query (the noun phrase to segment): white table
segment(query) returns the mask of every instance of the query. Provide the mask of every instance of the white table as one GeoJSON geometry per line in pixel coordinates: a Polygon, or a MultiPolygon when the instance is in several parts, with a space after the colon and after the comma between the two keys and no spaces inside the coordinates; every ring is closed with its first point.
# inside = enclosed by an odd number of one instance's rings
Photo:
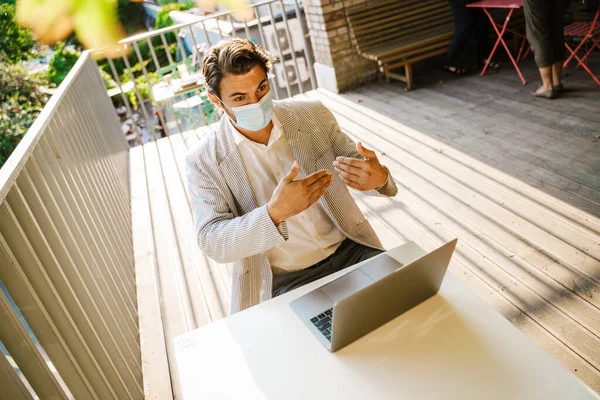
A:
{"type": "Polygon", "coordinates": [[[320,285],[340,276],[342,272],[176,338],[176,349],[180,380],[185,399],[358,399],[411,399],[472,399],[533,400],[564,399],[575,400],[600,398],[455,277],[448,272],[439,294],[336,353],[329,353],[298,319],[289,306],[289,302],[320,285]]]}
{"type": "MultiPolygon", "coordinates": [[[[180,95],[195,91],[203,86],[201,82],[201,76],[197,74],[197,82],[186,86],[182,87],[182,79],[172,79],[168,85],[163,81],[159,82],[152,86],[153,95],[156,102],[165,102],[170,100],[179,95],[180,95]]],[[[190,81],[193,81],[193,78],[190,78],[190,81]]]]}

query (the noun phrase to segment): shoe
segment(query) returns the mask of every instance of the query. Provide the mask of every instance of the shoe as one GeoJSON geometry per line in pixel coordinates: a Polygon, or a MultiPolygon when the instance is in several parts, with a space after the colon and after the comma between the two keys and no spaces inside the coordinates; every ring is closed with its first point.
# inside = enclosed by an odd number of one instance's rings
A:
{"type": "Polygon", "coordinates": [[[566,92],[567,92],[567,90],[562,83],[561,84],[554,86],[553,87],[553,91],[557,94],[562,94],[566,92]]]}
{"type": "Polygon", "coordinates": [[[464,68],[458,68],[454,67],[444,66],[442,69],[443,72],[449,73],[458,76],[466,75],[469,72],[464,68]]]}
{"type": "Polygon", "coordinates": [[[541,92],[537,92],[538,89],[535,90],[531,92],[531,94],[533,97],[550,99],[554,99],[556,96],[556,95],[553,89],[551,89],[541,92]]]}
{"type": "MultiPolygon", "coordinates": [[[[500,64],[498,61],[494,60],[490,60],[489,62],[488,69],[496,70],[500,68],[500,64]]],[[[478,64],[480,64],[480,68],[484,68],[486,64],[487,60],[488,59],[485,59],[478,64]]]]}

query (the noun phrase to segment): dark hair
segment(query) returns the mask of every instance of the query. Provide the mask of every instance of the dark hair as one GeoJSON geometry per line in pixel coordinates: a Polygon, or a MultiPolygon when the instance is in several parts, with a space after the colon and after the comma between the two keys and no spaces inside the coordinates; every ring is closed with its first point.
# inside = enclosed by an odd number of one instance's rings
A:
{"type": "Polygon", "coordinates": [[[248,39],[232,38],[221,42],[210,48],[204,57],[202,63],[202,74],[205,80],[208,91],[215,94],[220,97],[220,85],[222,78],[229,74],[238,75],[242,75],[247,73],[256,66],[259,66],[267,73],[271,70],[276,59],[269,54],[262,46],[256,45],[248,39]]]}

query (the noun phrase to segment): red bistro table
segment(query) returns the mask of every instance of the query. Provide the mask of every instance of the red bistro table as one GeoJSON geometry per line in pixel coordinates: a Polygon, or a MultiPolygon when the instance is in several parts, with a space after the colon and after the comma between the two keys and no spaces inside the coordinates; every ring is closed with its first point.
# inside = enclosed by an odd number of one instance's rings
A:
{"type": "Polygon", "coordinates": [[[498,38],[481,72],[480,76],[484,75],[488,67],[489,63],[496,51],[499,44],[502,43],[524,86],[526,82],[517,64],[520,60],[524,47],[527,42],[525,36],[516,32],[510,31],[514,33],[522,37],[523,41],[518,55],[516,61],[511,53],[503,38],[504,35],[507,29],[510,19],[515,9],[519,9],[523,7],[523,0],[482,0],[465,5],[471,8],[482,8],[488,17],[492,25],[498,36],[498,38]],[[499,31],[500,25],[496,24],[488,10],[495,8],[509,9],[508,13],[504,23],[499,31]]]}

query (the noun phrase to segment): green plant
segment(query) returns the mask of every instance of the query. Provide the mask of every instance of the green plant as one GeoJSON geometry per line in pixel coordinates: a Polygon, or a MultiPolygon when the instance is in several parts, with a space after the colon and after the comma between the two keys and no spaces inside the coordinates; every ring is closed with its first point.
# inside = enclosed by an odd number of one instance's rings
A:
{"type": "MultiPolygon", "coordinates": [[[[148,72],[149,83],[144,75],[137,76],[135,79],[135,84],[144,102],[148,102],[151,101],[150,90],[151,90],[151,86],[159,82],[160,78],[158,74],[154,72],[148,72]]],[[[135,90],[130,90],[126,95],[131,105],[136,109],[139,107],[139,103],[137,95],[135,90]]],[[[121,83],[123,84],[130,81],[130,75],[127,73],[120,77],[121,83]]]]}
{"type": "MultiPolygon", "coordinates": [[[[190,9],[192,5],[188,3],[170,3],[172,4],[167,4],[161,7],[161,10],[157,14],[155,25],[155,29],[159,29],[168,27],[173,25],[174,23],[169,14],[173,11],[184,11],[190,9]]],[[[172,39],[168,42],[175,41],[175,37],[173,32],[170,32],[166,35],[168,39],[172,39]]]]}
{"type": "Polygon", "coordinates": [[[29,59],[34,53],[34,48],[35,42],[30,31],[20,27],[14,21],[16,9],[15,4],[0,3],[0,54],[4,54],[5,61],[13,64],[23,60],[29,59]]]}
{"type": "Polygon", "coordinates": [[[106,89],[110,89],[118,87],[117,86],[117,84],[110,74],[100,68],[99,67],[99,71],[105,85],[106,89]]]}
{"type": "Polygon", "coordinates": [[[9,156],[38,116],[49,97],[40,91],[39,87],[43,85],[44,81],[38,77],[29,74],[22,66],[9,64],[4,57],[0,57],[0,167],[5,163],[9,156]]]}
{"type": "Polygon", "coordinates": [[[80,52],[72,46],[63,45],[52,57],[49,63],[48,76],[53,85],[58,86],[66,77],[71,69],[75,64],[80,56],[80,52]]]}
{"type": "MultiPolygon", "coordinates": [[[[182,3],[177,0],[158,0],[158,3],[162,6],[175,3],[182,3]]],[[[186,0],[184,4],[189,8],[195,7],[194,6],[194,1],[192,0],[186,0]]]]}
{"type": "MultiPolygon", "coordinates": [[[[184,11],[190,9],[192,5],[181,3],[173,3],[164,5],[158,13],[155,22],[155,29],[159,29],[168,27],[174,25],[174,21],[172,20],[169,14],[173,11],[184,11]]],[[[176,43],[176,32],[166,32],[165,37],[167,43],[176,43]]]]}

